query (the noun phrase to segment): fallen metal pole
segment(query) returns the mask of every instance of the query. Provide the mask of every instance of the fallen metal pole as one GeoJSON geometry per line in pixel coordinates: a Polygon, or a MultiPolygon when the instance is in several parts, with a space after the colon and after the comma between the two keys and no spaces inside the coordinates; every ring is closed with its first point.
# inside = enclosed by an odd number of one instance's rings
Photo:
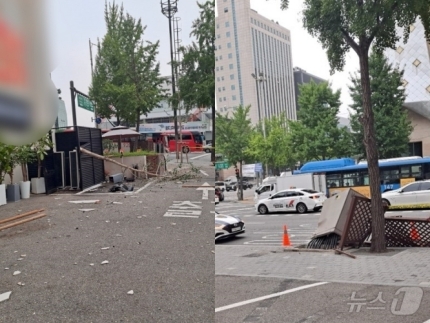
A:
{"type": "Polygon", "coordinates": [[[20,218],[33,214],[38,213],[44,211],[44,209],[39,209],[41,210],[36,210],[21,214],[11,217],[6,219],[0,220],[0,224],[8,222],[13,221],[20,218]]]}
{"type": "Polygon", "coordinates": [[[3,226],[0,226],[0,231],[6,229],[19,225],[25,223],[41,218],[47,215],[45,214],[42,214],[26,219],[13,223],[8,224],[3,226]]]}
{"type": "Polygon", "coordinates": [[[153,176],[162,177],[171,178],[171,176],[167,176],[150,173],[144,170],[139,170],[123,164],[116,161],[107,157],[96,154],[81,147],[80,150],[84,153],[96,158],[110,162],[122,167],[130,170],[133,172],[145,173],[153,176]]]}

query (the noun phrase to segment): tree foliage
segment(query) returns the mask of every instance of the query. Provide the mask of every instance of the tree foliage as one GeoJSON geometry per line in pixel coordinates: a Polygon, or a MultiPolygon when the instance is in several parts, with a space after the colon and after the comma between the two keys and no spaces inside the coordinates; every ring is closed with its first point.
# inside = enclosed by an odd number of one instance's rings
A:
{"type": "Polygon", "coordinates": [[[247,150],[247,155],[251,156],[254,161],[261,162],[266,165],[271,169],[279,172],[281,168],[291,167],[295,165],[297,161],[294,157],[293,149],[291,145],[291,140],[288,129],[288,122],[285,115],[280,116],[267,119],[258,124],[250,139],[249,146],[247,150]],[[262,123],[264,121],[264,129],[262,123]]]}
{"type": "MultiPolygon", "coordinates": [[[[369,50],[371,46],[377,53],[382,53],[385,48],[394,48],[400,37],[396,32],[396,25],[404,28],[404,41],[407,41],[410,30],[409,26],[419,17],[424,25],[426,39],[430,41],[430,0],[318,0],[304,0],[303,25],[311,35],[317,38],[326,51],[332,73],[343,70],[345,63],[345,55],[352,48],[359,58],[360,66],[360,80],[362,88],[363,110],[361,121],[363,126],[364,140],[368,164],[372,205],[372,239],[371,252],[386,252],[385,235],[385,221],[380,188],[380,176],[378,162],[378,149],[375,135],[374,120],[374,114],[372,109],[369,70],[369,50]]],[[[290,0],[281,0],[281,8],[287,8],[290,0]]]]}
{"type": "Polygon", "coordinates": [[[161,87],[163,80],[160,76],[159,67],[157,60],[159,42],[152,43],[143,39],[146,27],[143,26],[141,20],[137,20],[129,14],[124,12],[124,8],[114,4],[105,4],[105,19],[107,32],[102,41],[98,43],[98,53],[95,60],[95,68],[89,93],[91,98],[97,103],[97,112],[100,116],[108,118],[115,115],[118,125],[122,121],[128,125],[134,123],[138,132],[140,115],[149,113],[164,97],[164,93],[161,87]]]}
{"type": "Polygon", "coordinates": [[[317,84],[313,82],[301,85],[298,101],[300,106],[298,113],[298,121],[290,121],[291,145],[294,150],[297,159],[303,163],[312,160],[322,160],[334,158],[348,157],[351,149],[351,137],[346,128],[338,128],[338,116],[340,104],[340,90],[333,92],[329,84],[325,82],[317,84]]]}
{"type": "MultiPolygon", "coordinates": [[[[402,106],[405,100],[404,90],[399,88],[402,84],[403,72],[392,66],[383,55],[373,52],[369,59],[369,70],[372,106],[375,116],[375,132],[379,155],[380,159],[399,157],[408,152],[408,147],[409,137],[413,129],[406,111],[402,106]]],[[[352,84],[349,88],[353,103],[350,107],[356,113],[351,116],[351,126],[353,131],[354,141],[354,154],[360,158],[366,158],[366,153],[363,141],[363,128],[360,119],[363,114],[362,90],[359,76],[356,74],[351,77],[352,84]]]]}
{"type": "MultiPolygon", "coordinates": [[[[214,0],[209,0],[202,4],[198,3],[200,14],[199,18],[193,22],[191,36],[195,37],[197,41],[186,47],[180,48],[183,55],[183,60],[175,63],[180,70],[180,76],[178,80],[178,85],[179,91],[177,101],[183,100],[186,110],[197,107],[212,108],[213,141],[215,139],[215,90],[215,4],[214,0]]],[[[212,161],[215,161],[215,151],[212,151],[212,161]]]]}

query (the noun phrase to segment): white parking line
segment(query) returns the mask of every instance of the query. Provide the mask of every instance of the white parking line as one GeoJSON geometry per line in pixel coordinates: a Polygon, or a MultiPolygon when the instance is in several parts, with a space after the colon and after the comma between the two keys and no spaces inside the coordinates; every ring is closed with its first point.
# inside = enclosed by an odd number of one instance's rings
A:
{"type": "Polygon", "coordinates": [[[136,194],[141,192],[143,190],[149,186],[154,182],[152,181],[151,181],[146,184],[146,185],[139,189],[135,192],[136,194]]]}
{"type": "Polygon", "coordinates": [[[277,297],[306,289],[323,285],[329,283],[327,282],[318,282],[320,283],[316,283],[302,286],[291,289],[285,291],[272,294],[252,299],[245,301],[240,302],[225,306],[221,307],[215,309],[215,312],[219,312],[238,307],[261,301],[272,298],[277,297]]]}

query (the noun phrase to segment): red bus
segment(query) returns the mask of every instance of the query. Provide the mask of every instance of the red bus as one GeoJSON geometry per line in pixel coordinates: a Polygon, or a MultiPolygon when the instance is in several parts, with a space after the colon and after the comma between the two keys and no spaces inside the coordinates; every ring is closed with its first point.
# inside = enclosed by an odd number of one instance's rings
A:
{"type": "MultiPolygon", "coordinates": [[[[189,152],[196,152],[203,151],[203,141],[202,136],[199,132],[193,131],[182,131],[182,141],[183,142],[179,141],[178,148],[179,150],[182,145],[182,151],[185,152],[188,146],[189,152]]],[[[175,133],[173,132],[165,132],[161,134],[161,136],[163,141],[163,145],[168,148],[169,152],[175,152],[176,148],[175,133]]],[[[180,139],[180,134],[178,134],[178,135],[180,139]]]]}

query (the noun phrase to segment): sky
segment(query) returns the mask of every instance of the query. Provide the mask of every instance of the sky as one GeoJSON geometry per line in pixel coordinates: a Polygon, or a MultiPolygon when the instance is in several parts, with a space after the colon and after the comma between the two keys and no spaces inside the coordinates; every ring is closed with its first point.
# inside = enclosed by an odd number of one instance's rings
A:
{"type": "MultiPolygon", "coordinates": [[[[48,37],[50,42],[51,78],[57,88],[61,89],[61,97],[65,101],[68,112],[68,124],[72,125],[70,90],[70,80],[74,81],[75,88],[82,92],[87,93],[91,80],[91,70],[89,40],[93,43],[97,43],[97,39],[103,40],[106,30],[104,16],[105,0],[46,0],[46,16],[48,31],[48,37]]],[[[115,2],[124,5],[124,10],[137,19],[142,18],[142,24],[147,26],[143,39],[153,42],[160,41],[159,54],[160,69],[163,76],[171,75],[170,68],[170,47],[168,19],[162,14],[160,0],[124,0],[115,2]]],[[[182,41],[182,45],[187,45],[191,43],[190,35],[192,23],[199,15],[199,9],[195,0],[178,0],[178,11],[176,16],[180,18],[179,26],[181,30],[179,36],[182,41]]],[[[78,125],[87,125],[92,116],[91,112],[78,108],[78,125]]],[[[92,46],[94,63],[98,47],[92,46]]]]}
{"type": "Polygon", "coordinates": [[[357,72],[359,68],[359,63],[357,55],[351,50],[346,57],[346,64],[343,72],[337,72],[333,75],[330,75],[330,69],[326,54],[318,40],[309,35],[303,27],[302,18],[303,0],[295,0],[291,1],[288,9],[284,11],[280,11],[280,0],[251,0],[251,8],[255,10],[260,14],[265,17],[278,22],[282,26],[291,31],[291,40],[293,67],[299,67],[305,70],[309,73],[324,79],[330,81],[334,90],[341,89],[341,100],[342,104],[339,115],[345,117],[349,116],[348,107],[352,102],[349,93],[348,86],[351,73],[357,72]]]}
{"type": "MultiPolygon", "coordinates": [[[[61,96],[65,102],[68,110],[68,124],[72,124],[70,93],[70,81],[73,80],[76,88],[86,94],[91,81],[91,70],[89,44],[89,38],[93,44],[102,39],[106,31],[104,16],[105,0],[46,0],[46,17],[50,47],[52,72],[51,77],[56,87],[62,90],[61,96]]],[[[280,0],[251,0],[251,7],[267,18],[274,20],[291,31],[292,51],[293,66],[299,67],[314,75],[330,81],[334,89],[342,89],[341,99],[343,103],[340,111],[342,116],[348,116],[348,106],[351,102],[348,92],[349,73],[358,70],[358,60],[354,52],[348,53],[344,72],[337,72],[331,77],[329,71],[329,65],[324,51],[316,39],[311,37],[302,26],[301,18],[302,0],[290,1],[290,8],[285,11],[280,11],[280,0]]],[[[124,9],[136,18],[141,18],[143,25],[147,26],[143,39],[155,42],[160,40],[159,59],[162,75],[170,75],[170,52],[168,19],[162,14],[159,0],[124,0],[115,2],[124,5],[124,9]]],[[[192,22],[199,16],[199,10],[195,0],[178,0],[178,10],[177,17],[181,18],[180,24],[182,45],[187,45],[191,43],[190,35],[192,22]]],[[[93,115],[85,110],[78,108],[78,125],[87,125],[93,115]]],[[[94,62],[98,47],[92,46],[94,62]]]]}

